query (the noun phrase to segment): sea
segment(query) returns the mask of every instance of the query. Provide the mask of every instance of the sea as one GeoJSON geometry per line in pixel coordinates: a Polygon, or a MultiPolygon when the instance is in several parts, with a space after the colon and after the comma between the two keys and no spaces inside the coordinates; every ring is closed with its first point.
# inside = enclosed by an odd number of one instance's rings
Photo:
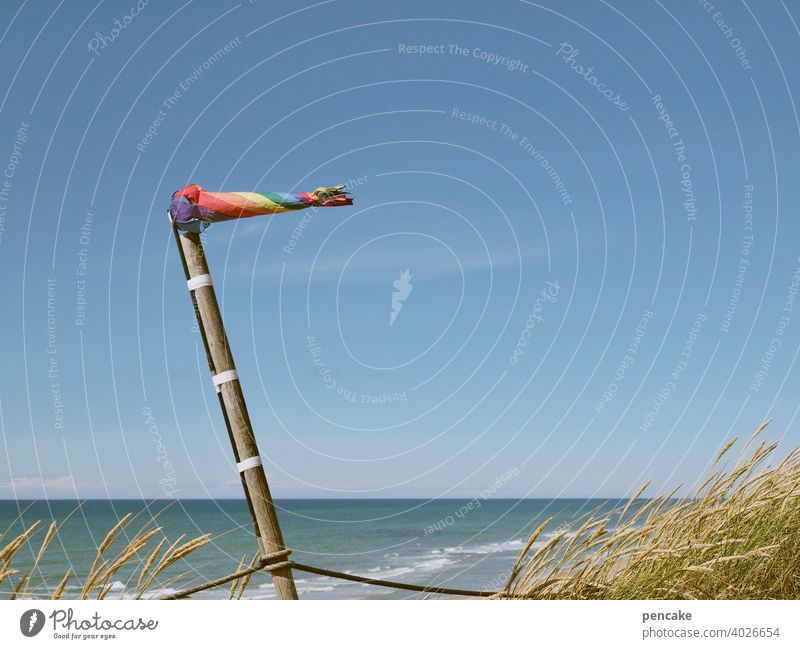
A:
{"type": "MultiPolygon", "coordinates": [[[[495,591],[503,588],[517,557],[532,532],[547,518],[554,519],[537,543],[541,543],[590,512],[605,513],[624,504],[620,500],[544,499],[503,500],[409,499],[296,499],[275,501],[286,545],[293,549],[292,558],[300,563],[377,579],[462,589],[495,591]]],[[[168,570],[153,583],[144,596],[153,599],[236,571],[243,558],[251,559],[257,547],[249,511],[245,500],[88,500],[0,501],[0,549],[22,530],[38,520],[42,521],[32,544],[21,547],[10,567],[25,570],[31,566],[50,520],[60,525],[27,588],[30,597],[47,597],[54,590],[69,567],[74,571],[64,593],[64,599],[76,598],[106,533],[127,513],[134,514],[117,543],[106,554],[114,554],[123,543],[154,517],[168,542],[210,534],[212,541],[168,570]]],[[[431,595],[352,582],[294,571],[300,599],[414,599],[431,595]]],[[[140,556],[114,577],[107,599],[131,597],[143,560],[140,556]]],[[[242,597],[249,599],[275,599],[275,592],[268,574],[254,573],[242,597]]],[[[193,598],[228,598],[228,585],[197,594],[193,598]]],[[[15,582],[13,577],[0,583],[0,598],[7,597],[15,582]]],[[[147,547],[154,548],[161,533],[147,547]]]]}

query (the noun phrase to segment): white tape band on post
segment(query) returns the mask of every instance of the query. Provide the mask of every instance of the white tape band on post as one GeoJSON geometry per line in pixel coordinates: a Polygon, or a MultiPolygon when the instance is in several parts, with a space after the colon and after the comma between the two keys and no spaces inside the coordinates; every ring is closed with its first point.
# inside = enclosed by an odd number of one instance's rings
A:
{"type": "Polygon", "coordinates": [[[247,470],[262,465],[260,456],[254,456],[237,463],[237,469],[240,474],[247,470]]]}
{"type": "Polygon", "coordinates": [[[212,286],[213,284],[210,274],[204,274],[189,279],[187,282],[188,289],[192,291],[201,287],[208,286],[212,286]]]}
{"type": "Polygon", "coordinates": [[[214,385],[217,392],[221,392],[221,385],[227,382],[233,381],[238,379],[238,372],[234,369],[232,370],[228,370],[212,376],[212,381],[214,385]]]}

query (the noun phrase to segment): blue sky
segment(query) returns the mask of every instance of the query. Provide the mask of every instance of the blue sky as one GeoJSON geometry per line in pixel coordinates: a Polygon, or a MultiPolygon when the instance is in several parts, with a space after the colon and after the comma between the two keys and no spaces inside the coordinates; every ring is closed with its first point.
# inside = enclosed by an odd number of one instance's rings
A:
{"type": "Polygon", "coordinates": [[[170,193],[192,181],[212,190],[300,191],[350,181],[355,206],[214,225],[205,234],[206,249],[273,493],[279,497],[474,497],[511,469],[518,471],[497,497],[624,496],[651,478],[654,493],[693,482],[731,435],[746,436],[767,417],[775,418],[768,436],[798,443],[800,316],[793,301],[800,282],[798,232],[798,8],[781,2],[408,2],[122,2],[1,4],[3,82],[0,86],[0,257],[4,370],[0,379],[0,497],[239,497],[240,488],[165,213],[170,193]],[[390,325],[393,292],[403,296],[390,325]]]}

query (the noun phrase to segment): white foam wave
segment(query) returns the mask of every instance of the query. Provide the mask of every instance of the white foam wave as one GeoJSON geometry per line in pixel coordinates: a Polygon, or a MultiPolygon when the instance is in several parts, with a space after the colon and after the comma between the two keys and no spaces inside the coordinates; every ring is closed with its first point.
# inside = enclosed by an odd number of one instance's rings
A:
{"type": "Polygon", "coordinates": [[[445,548],[444,552],[448,554],[472,554],[483,555],[506,552],[517,552],[524,546],[525,542],[519,538],[514,540],[498,543],[490,543],[473,546],[461,546],[445,548]]]}
{"type": "Polygon", "coordinates": [[[376,579],[389,579],[414,572],[414,568],[408,566],[390,567],[380,567],[366,570],[370,573],[370,577],[376,579]]]}
{"type": "Polygon", "coordinates": [[[414,568],[423,571],[434,571],[441,570],[447,566],[457,562],[444,556],[442,556],[437,558],[431,559],[415,564],[414,568]]]}
{"type": "Polygon", "coordinates": [[[311,586],[298,589],[299,594],[318,592],[329,592],[334,590],[334,586],[322,586],[316,587],[311,586]]]}

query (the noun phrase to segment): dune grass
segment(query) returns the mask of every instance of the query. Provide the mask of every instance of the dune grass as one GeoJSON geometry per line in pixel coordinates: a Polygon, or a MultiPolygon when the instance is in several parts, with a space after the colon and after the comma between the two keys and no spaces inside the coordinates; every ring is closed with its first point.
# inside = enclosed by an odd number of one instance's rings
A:
{"type": "Polygon", "coordinates": [[[536,530],[518,557],[507,585],[508,597],[539,599],[797,599],[800,595],[800,449],[792,450],[783,460],[772,463],[777,445],[760,439],[765,423],[743,446],[736,461],[728,460],[737,440],[730,441],[717,455],[707,478],[691,497],[675,498],[676,491],[654,499],[642,499],[647,484],[624,506],[610,514],[594,512],[546,539],[547,520],[536,530]]]}
{"type": "Polygon", "coordinates": [[[124,590],[113,595],[139,599],[146,597],[149,590],[156,585],[161,588],[172,585],[182,579],[182,575],[166,578],[165,572],[210,541],[210,535],[205,535],[188,540],[181,536],[170,544],[164,536],[155,516],[150,516],[142,526],[135,530],[136,517],[129,513],[119,520],[99,544],[90,570],[84,575],[74,575],[72,567],[67,567],[63,576],[51,591],[44,591],[40,583],[32,588],[33,578],[48,548],[57,536],[59,529],[56,523],[52,522],[41,540],[38,539],[42,521],[37,521],[15,536],[9,537],[10,528],[0,534],[0,593],[11,599],[47,598],[56,600],[62,598],[68,583],[77,582],[80,588],[77,599],[105,599],[111,590],[115,580],[124,579],[124,590]],[[27,545],[26,555],[34,557],[29,568],[15,568],[14,560],[27,545]]]}

